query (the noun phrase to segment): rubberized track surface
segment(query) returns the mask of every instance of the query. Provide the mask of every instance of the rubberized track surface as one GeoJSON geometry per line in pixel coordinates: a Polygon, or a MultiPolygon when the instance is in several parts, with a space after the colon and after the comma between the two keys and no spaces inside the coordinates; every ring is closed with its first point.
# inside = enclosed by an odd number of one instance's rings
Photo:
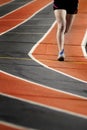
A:
{"type": "MultiPolygon", "coordinates": [[[[56,32],[56,24],[52,8],[52,0],[34,0],[36,1],[28,0],[0,0],[0,17],[1,15],[0,22],[0,92],[1,90],[0,99],[0,120],[1,118],[0,130],[28,130],[34,129],[43,130],[77,130],[87,130],[87,60],[84,56],[81,44],[84,38],[87,26],[87,0],[80,0],[79,13],[76,18],[73,27],[71,31],[66,38],[65,43],[65,49],[66,57],[65,61],[61,63],[56,60],[57,56],[56,32]]],[[[85,52],[86,52],[85,44],[82,44],[85,52]]]]}

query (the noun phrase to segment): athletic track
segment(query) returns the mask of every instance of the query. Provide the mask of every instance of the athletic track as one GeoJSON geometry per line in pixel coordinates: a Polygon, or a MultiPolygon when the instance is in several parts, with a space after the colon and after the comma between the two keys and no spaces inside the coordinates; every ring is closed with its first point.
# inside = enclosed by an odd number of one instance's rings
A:
{"type": "Polygon", "coordinates": [[[57,52],[58,54],[56,39],[56,23],[52,8],[52,0],[0,0],[0,102],[0,130],[87,130],[87,44],[87,0],[80,0],[79,7],[79,12],[74,22],[72,29],[70,33],[66,35],[65,44],[65,50],[66,58],[64,62],[57,61],[57,52]]]}

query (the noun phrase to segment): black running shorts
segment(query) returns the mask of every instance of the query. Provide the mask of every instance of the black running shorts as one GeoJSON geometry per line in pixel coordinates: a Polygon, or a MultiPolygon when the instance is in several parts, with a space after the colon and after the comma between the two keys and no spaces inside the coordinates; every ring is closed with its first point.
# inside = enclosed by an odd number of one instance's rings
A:
{"type": "Polygon", "coordinates": [[[53,7],[54,10],[59,9],[63,9],[67,11],[67,14],[76,14],[78,11],[78,0],[54,0],[53,7]]]}

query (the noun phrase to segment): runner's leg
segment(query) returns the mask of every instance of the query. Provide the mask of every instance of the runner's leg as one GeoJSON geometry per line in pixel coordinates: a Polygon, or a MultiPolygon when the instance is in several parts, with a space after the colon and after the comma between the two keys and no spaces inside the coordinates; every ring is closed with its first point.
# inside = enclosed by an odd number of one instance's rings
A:
{"type": "Polygon", "coordinates": [[[76,15],[77,14],[67,14],[66,17],[66,28],[65,33],[69,32],[71,28],[76,15]]]}
{"type": "Polygon", "coordinates": [[[61,52],[64,48],[64,35],[66,28],[66,10],[58,9],[60,10],[54,10],[54,12],[57,22],[57,41],[59,52],[61,52]]]}

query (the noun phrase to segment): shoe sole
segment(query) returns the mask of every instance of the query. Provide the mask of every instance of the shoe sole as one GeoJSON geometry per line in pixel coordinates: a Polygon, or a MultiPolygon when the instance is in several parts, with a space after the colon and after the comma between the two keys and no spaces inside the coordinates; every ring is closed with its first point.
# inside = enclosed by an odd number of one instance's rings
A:
{"type": "Polygon", "coordinates": [[[59,56],[58,61],[64,61],[64,57],[60,57],[59,56]]]}

